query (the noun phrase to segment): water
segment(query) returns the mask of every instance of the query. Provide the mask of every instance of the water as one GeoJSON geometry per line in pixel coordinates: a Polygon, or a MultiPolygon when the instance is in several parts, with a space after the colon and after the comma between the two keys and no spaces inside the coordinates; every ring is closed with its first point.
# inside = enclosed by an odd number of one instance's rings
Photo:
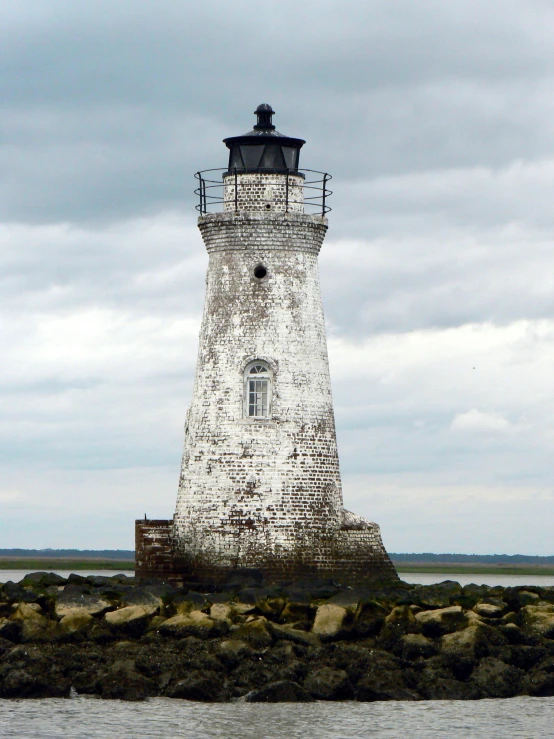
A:
{"type": "MultiPolygon", "coordinates": [[[[530,575],[476,574],[440,573],[425,572],[427,573],[400,573],[400,578],[406,582],[417,584],[429,584],[438,583],[448,579],[456,581],[463,585],[471,583],[482,584],[493,586],[500,585],[504,587],[522,585],[554,586],[554,576],[530,575]]],[[[31,570],[0,570],[0,583],[10,581],[17,582],[23,579],[31,570]]],[[[134,572],[130,570],[119,573],[115,570],[80,570],[76,573],[83,576],[93,575],[113,576],[117,574],[124,574],[130,577],[134,577],[134,572]]],[[[44,571],[52,571],[64,577],[68,577],[72,570],[50,570],[46,567],[44,571]]]]}
{"type": "Polygon", "coordinates": [[[462,586],[472,583],[482,585],[509,587],[524,585],[554,586],[554,576],[542,575],[517,575],[495,574],[459,574],[455,572],[438,574],[431,572],[427,573],[399,573],[400,578],[406,582],[421,585],[427,585],[450,580],[458,582],[462,586]]]}
{"type": "Polygon", "coordinates": [[[282,704],[205,704],[160,698],[141,703],[107,702],[92,698],[78,697],[72,700],[53,699],[37,700],[0,700],[0,735],[5,739],[107,739],[113,737],[120,739],[226,739],[239,737],[243,739],[398,739],[406,737],[417,739],[496,739],[503,736],[512,739],[552,739],[554,722],[554,698],[537,698],[521,697],[503,700],[406,702],[282,704]]]}

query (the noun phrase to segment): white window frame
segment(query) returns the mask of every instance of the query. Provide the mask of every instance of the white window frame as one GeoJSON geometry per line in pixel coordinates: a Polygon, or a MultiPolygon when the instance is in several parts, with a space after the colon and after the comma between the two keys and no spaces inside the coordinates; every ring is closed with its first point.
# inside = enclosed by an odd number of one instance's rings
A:
{"type": "MultiPolygon", "coordinates": [[[[268,362],[264,360],[255,360],[248,363],[244,372],[243,401],[243,414],[244,418],[250,421],[268,421],[271,417],[272,407],[272,396],[273,372],[268,362]],[[251,403],[251,382],[259,382],[264,383],[267,389],[266,394],[266,402],[260,401],[257,396],[254,403],[251,403]],[[251,415],[251,410],[253,406],[258,410],[262,405],[262,415],[251,415]],[[259,367],[264,369],[255,373],[251,373],[253,369],[259,367]],[[265,408],[265,415],[263,412],[265,408]]],[[[253,391],[256,395],[265,391],[261,388],[253,391]]]]}

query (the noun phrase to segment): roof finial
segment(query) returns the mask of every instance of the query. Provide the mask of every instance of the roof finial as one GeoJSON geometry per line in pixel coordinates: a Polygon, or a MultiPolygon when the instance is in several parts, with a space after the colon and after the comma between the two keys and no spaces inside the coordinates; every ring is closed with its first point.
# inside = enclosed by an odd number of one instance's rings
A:
{"type": "Polygon", "coordinates": [[[265,103],[259,105],[254,113],[257,115],[257,123],[254,127],[255,130],[273,130],[276,128],[272,123],[272,116],[275,112],[269,104],[265,103]]]}

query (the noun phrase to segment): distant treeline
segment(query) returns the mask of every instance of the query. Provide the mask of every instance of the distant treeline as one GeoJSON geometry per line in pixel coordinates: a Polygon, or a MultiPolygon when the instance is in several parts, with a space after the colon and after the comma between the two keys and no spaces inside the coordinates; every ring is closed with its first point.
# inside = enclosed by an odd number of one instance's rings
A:
{"type": "MultiPolygon", "coordinates": [[[[443,553],[390,553],[391,559],[397,562],[438,563],[461,563],[500,564],[554,564],[554,556],[513,555],[499,554],[488,555],[443,553]]],[[[0,557],[37,558],[106,559],[133,560],[135,555],[134,550],[90,550],[68,549],[26,549],[14,548],[12,549],[0,549],[0,557]]]]}
{"type": "Polygon", "coordinates": [[[0,557],[39,558],[58,558],[87,559],[91,558],[98,559],[108,559],[133,560],[135,555],[134,550],[90,550],[68,549],[26,549],[14,548],[12,549],[0,549],[0,557]]]}
{"type": "Polygon", "coordinates": [[[554,564],[554,556],[513,555],[501,554],[486,555],[466,554],[444,553],[439,554],[433,553],[389,553],[390,558],[394,561],[399,562],[439,563],[469,563],[492,564],[554,564]]]}

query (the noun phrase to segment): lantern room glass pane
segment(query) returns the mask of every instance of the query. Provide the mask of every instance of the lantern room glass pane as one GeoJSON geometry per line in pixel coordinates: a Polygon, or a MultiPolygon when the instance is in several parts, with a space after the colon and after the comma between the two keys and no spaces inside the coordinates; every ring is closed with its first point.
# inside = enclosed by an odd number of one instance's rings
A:
{"type": "Polygon", "coordinates": [[[293,170],[297,170],[298,149],[294,147],[283,146],[282,150],[287,168],[293,170]]]}
{"type": "Polygon", "coordinates": [[[260,163],[260,167],[266,169],[278,169],[282,170],[285,169],[285,163],[280,145],[275,144],[266,144],[265,151],[260,163]]]}
{"type": "Polygon", "coordinates": [[[229,169],[243,169],[244,165],[241,154],[239,146],[233,146],[230,153],[229,164],[229,169]]]}
{"type": "Polygon", "coordinates": [[[254,169],[258,168],[262,155],[264,151],[265,145],[242,145],[241,150],[242,156],[246,169],[254,169]]]}

